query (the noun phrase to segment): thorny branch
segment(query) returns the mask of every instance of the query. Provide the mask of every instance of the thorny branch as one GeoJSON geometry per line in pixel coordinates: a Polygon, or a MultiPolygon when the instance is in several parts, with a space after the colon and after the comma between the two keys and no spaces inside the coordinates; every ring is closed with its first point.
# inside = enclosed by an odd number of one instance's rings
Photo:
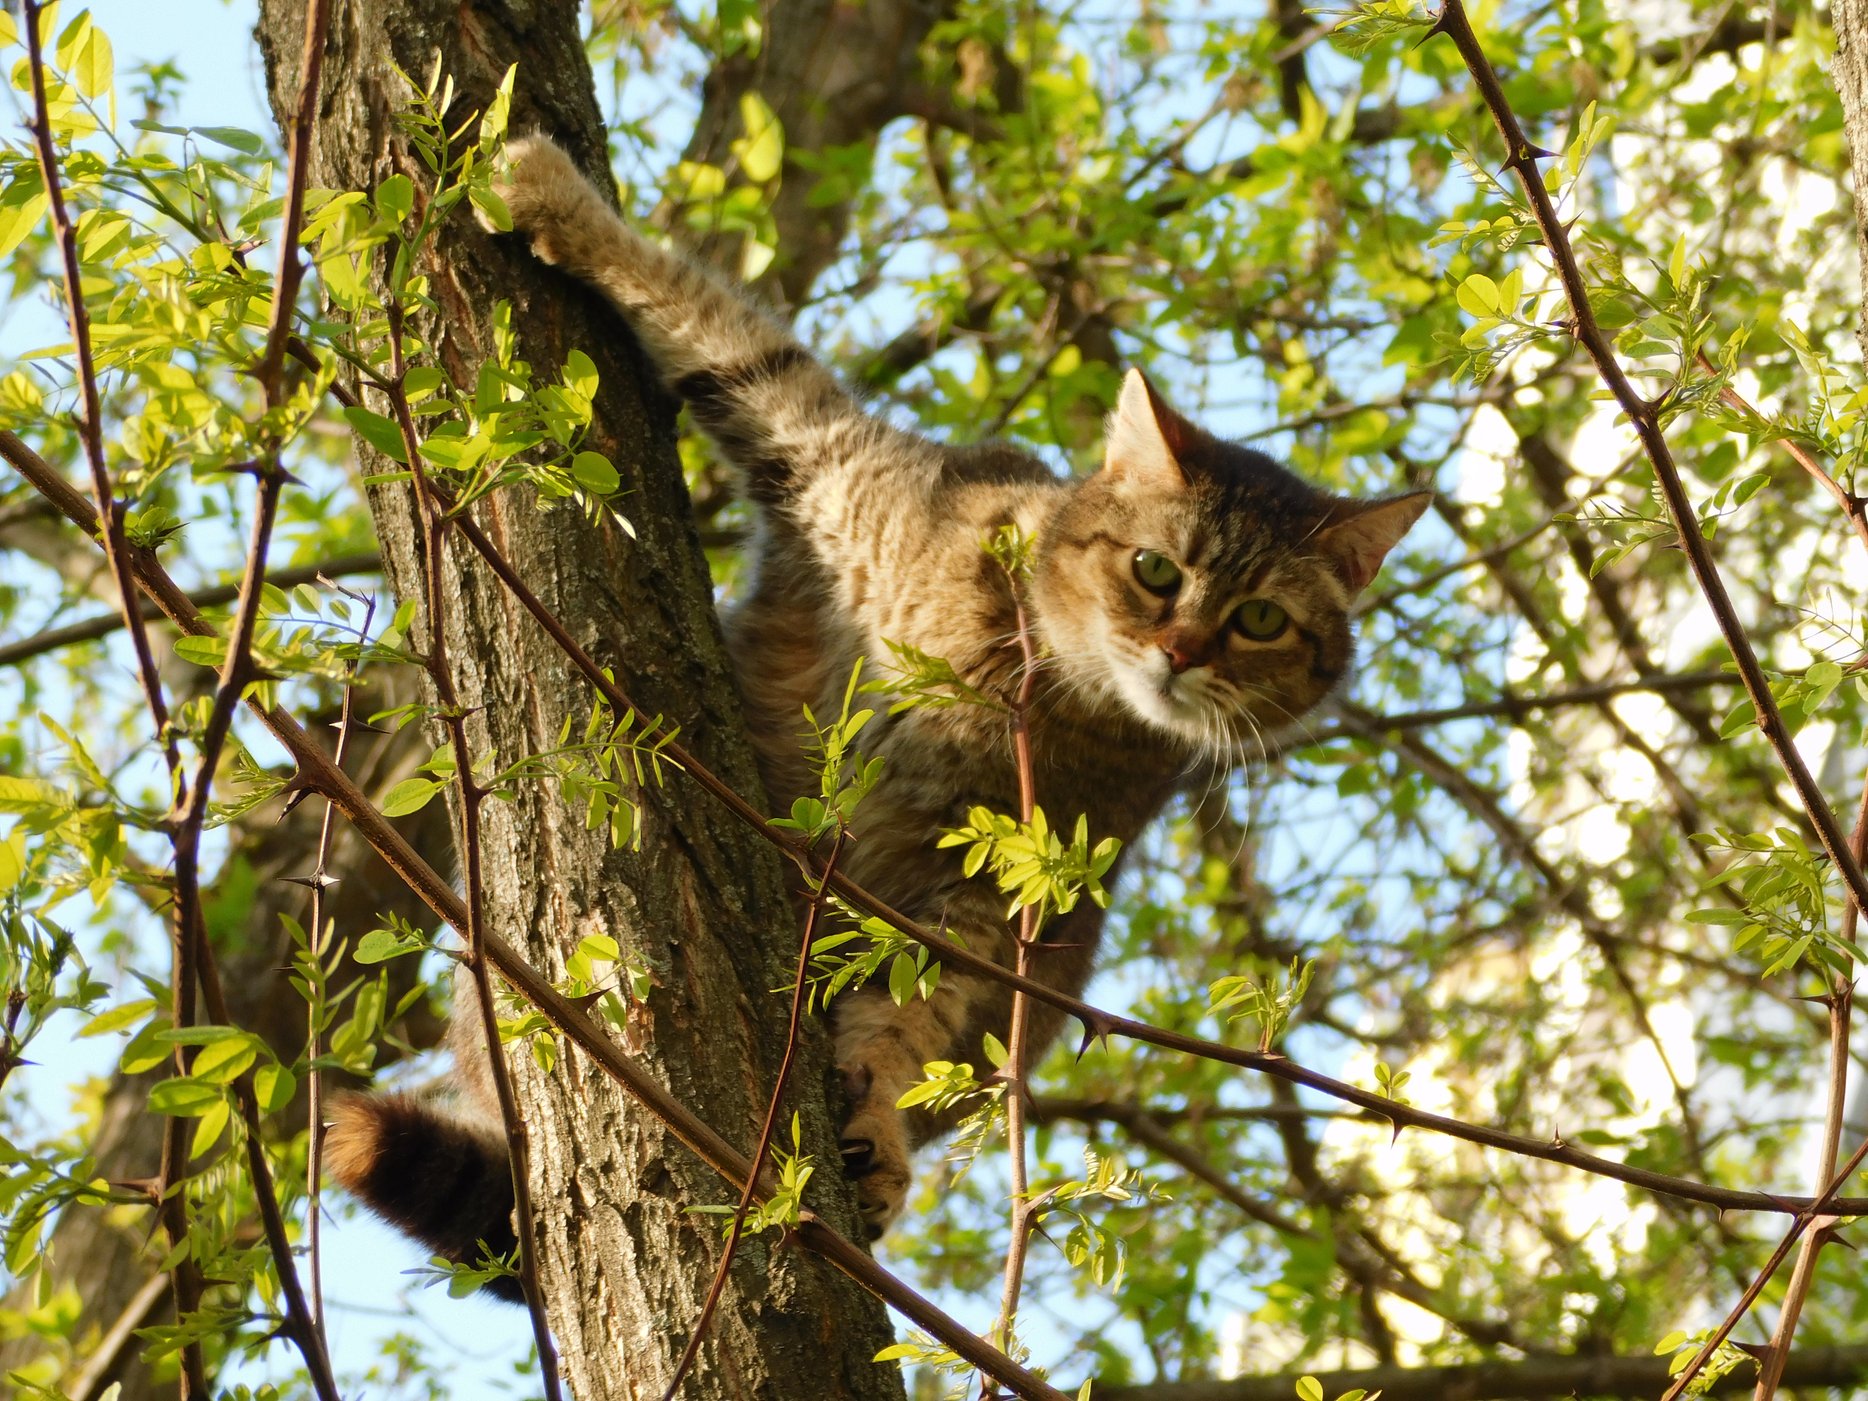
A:
{"type": "MultiPolygon", "coordinates": [[[[696,1360],[721,1295],[753,1201],[757,1180],[762,1176],[799,1041],[809,971],[810,955],[825,902],[825,884],[820,880],[812,893],[803,927],[794,978],[784,1051],[741,1196],[734,1213],[720,1260],[687,1345],[662,1400],[674,1401],[682,1381],[696,1360]]],[[[845,841],[846,831],[839,827],[825,862],[826,870],[834,870],[845,841]]]]}
{"type": "Polygon", "coordinates": [[[403,345],[404,313],[400,300],[392,295],[386,305],[391,377],[387,393],[415,484],[415,520],[423,566],[428,647],[424,662],[440,704],[442,723],[448,734],[461,809],[460,851],[465,889],[465,926],[456,926],[466,940],[465,964],[473,980],[482,1033],[509,1154],[519,1251],[518,1276],[531,1324],[547,1401],[562,1401],[559,1369],[538,1272],[536,1226],[530,1195],[529,1131],[519,1108],[500,1031],[498,1013],[487,964],[482,891],[481,807],[488,793],[478,782],[466,727],[467,712],[458,696],[446,649],[446,544],[451,525],[426,471],[406,389],[407,364],[403,345]]]}
{"type": "Polygon", "coordinates": [[[1505,144],[1507,162],[1523,190],[1570,307],[1573,335],[1584,347],[1615,400],[1632,425],[1653,468],[1665,504],[1694,577],[1714,615],[1756,713],[1758,725],[1792,783],[1826,853],[1856,906],[1868,906],[1868,877],[1853,856],[1832,810],[1794,744],[1712,555],[1659,422],[1661,403],[1643,398],[1634,387],[1597,322],[1579,264],[1535,162],[1550,155],[1528,141],[1473,30],[1461,0],[1445,0],[1430,32],[1448,35],[1458,49],[1505,144]]]}
{"type": "MultiPolygon", "coordinates": [[[[38,0],[26,0],[21,14],[27,41],[33,109],[30,121],[51,218],[62,260],[68,316],[75,349],[82,409],[79,426],[96,506],[96,526],[116,588],[118,602],[137,660],[137,673],[166,766],[171,804],[179,799],[183,783],[180,752],[131,576],[122,510],[116,499],[102,443],[102,409],[75,228],[65,201],[50,118],[41,30],[43,9],[38,0]]],[[[198,1309],[202,1287],[196,1263],[187,1250],[187,1124],[174,1117],[166,1123],[155,1190],[159,1216],[176,1261],[171,1272],[178,1318],[198,1309]]],[[[171,913],[172,938],[171,1025],[180,1028],[193,1023],[194,1007],[190,924],[179,891],[171,913]]],[[[180,1393],[184,1401],[209,1394],[200,1342],[190,1340],[180,1351],[180,1393]]],[[[173,1054],[178,1075],[189,1072],[188,1049],[178,1043],[173,1054]]],[[[172,823],[168,830],[180,879],[179,839],[172,823]]]]}
{"type": "MultiPolygon", "coordinates": [[[[1011,1002],[1005,1062],[998,1075],[1005,1086],[1006,1129],[1009,1155],[1010,1233],[1004,1267],[1000,1314],[992,1336],[1008,1353],[1015,1347],[1015,1325],[1030,1237],[1039,1219],[1042,1201],[1032,1197],[1028,1177],[1026,1123],[1029,1106],[1030,1000],[1024,991],[1015,989],[1011,1002]]],[[[1010,718],[1019,795],[1020,823],[1030,826],[1037,806],[1029,713],[1037,674],[1037,659],[1025,603],[1022,578],[1016,568],[1006,568],[1021,662],[1018,687],[1011,704],[1010,718]]],[[[1030,977],[1032,957],[1040,941],[1037,904],[1026,904],[1019,912],[1014,968],[1020,978],[1030,977]]]]}
{"type": "MultiPolygon", "coordinates": [[[[323,1326],[321,1227],[322,1150],[325,1133],[323,1118],[324,1076],[318,1065],[321,1053],[320,997],[308,1005],[308,1055],[307,1254],[310,1306],[313,1320],[323,1326]]],[[[326,797],[312,874],[305,879],[311,890],[307,947],[313,967],[310,974],[322,984],[326,946],[324,898],[327,886],[334,883],[327,870],[336,817],[335,806],[326,797]]],[[[332,760],[333,766],[342,772],[352,732],[355,690],[363,655],[362,646],[347,669],[332,760]]],[[[369,636],[376,606],[376,596],[342,589],[345,594],[364,603],[364,616],[356,631],[360,642],[369,636]]]]}
{"type": "MultiPolygon", "coordinates": [[[[1113,1035],[1283,1079],[1356,1106],[1402,1128],[1415,1128],[1604,1176],[1645,1190],[1723,1209],[1794,1214],[1809,1206],[1813,1198],[1717,1187],[1617,1162],[1578,1148],[1557,1137],[1543,1140],[1433,1114],[1296,1064],[1280,1055],[1249,1051],[1120,1016],[1026,978],[920,925],[838,871],[825,874],[816,860],[678,742],[668,742],[657,751],[787,856],[851,903],[884,920],[948,964],[1024,992],[1080,1021],[1092,1038],[1113,1035]]],[[[637,710],[626,695],[541,602],[469,516],[454,517],[454,526],[619,715],[637,710]]],[[[461,909],[448,886],[425,883],[416,873],[426,866],[386,823],[365,823],[374,809],[356,788],[344,781],[341,808],[367,840],[436,914],[453,925],[461,909]]],[[[86,526],[93,511],[62,477],[13,433],[0,429],[0,455],[72,520],[86,526]]],[[[137,579],[182,631],[202,637],[214,634],[152,555],[138,551],[131,555],[137,579]]],[[[341,779],[291,716],[276,708],[260,716],[321,792],[341,779]]],[[[1838,1198],[1829,1205],[1840,1215],[1868,1214],[1868,1198],[1838,1198]]]]}
{"type": "MultiPolygon", "coordinates": [[[[1660,426],[1660,403],[1637,395],[1595,318],[1581,270],[1535,161],[1549,154],[1528,142],[1459,0],[1444,0],[1430,32],[1446,34],[1456,46],[1507,149],[1507,162],[1524,192],[1571,309],[1571,329],[1639,436],[1693,575],[1714,614],[1753,705],[1758,724],[1796,790],[1825,851],[1847,888],[1843,936],[1851,937],[1868,898],[1863,869],[1868,853],[1868,788],[1852,838],[1845,844],[1834,814],[1795,747],[1720,576],[1660,426]]],[[[1760,1273],[1668,1391],[1664,1401],[1673,1401],[1684,1392],[1753,1303],[1800,1236],[1804,1240],[1779,1323],[1766,1352],[1755,1394],[1758,1401],[1775,1396],[1803,1301],[1813,1280],[1816,1258],[1838,1215],[1829,1200],[1868,1154],[1866,1139],[1839,1172],[1834,1168],[1846,1098],[1852,984],[1846,964],[1834,974],[1829,1000],[1831,1015],[1831,1066],[1817,1199],[1800,1213],[1760,1273]]],[[[1868,518],[1860,501],[1795,444],[1785,442],[1793,457],[1837,502],[1859,537],[1868,544],[1868,518]]],[[[1720,396],[1737,411],[1755,416],[1755,410],[1727,386],[1720,396]]]]}

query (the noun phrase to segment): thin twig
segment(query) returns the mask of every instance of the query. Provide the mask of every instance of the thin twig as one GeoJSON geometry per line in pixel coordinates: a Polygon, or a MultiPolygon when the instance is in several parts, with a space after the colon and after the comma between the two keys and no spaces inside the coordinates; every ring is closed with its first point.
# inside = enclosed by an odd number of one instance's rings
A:
{"type": "Polygon", "coordinates": [[[1800,1211],[1764,1266],[1720,1325],[1711,1334],[1687,1367],[1679,1373],[1661,1401],[1677,1401],[1754,1303],[1803,1233],[1812,1227],[1824,1232],[1831,1231],[1842,1216],[1854,1214],[1837,1209],[1841,1199],[1830,1196],[1855,1170],[1868,1155],[1868,1139],[1864,1139],[1840,1171],[1832,1175],[1824,1193],[1800,1211]]]}
{"type": "Polygon", "coordinates": [[[1452,38],[1506,146],[1506,166],[1513,171],[1525,195],[1571,309],[1572,329],[1642,443],[1693,576],[1712,611],[1754,707],[1758,725],[1792,783],[1828,857],[1857,907],[1868,906],[1868,877],[1849,849],[1838,821],[1793,742],[1745,630],[1721,578],[1660,424],[1660,403],[1643,398],[1632,385],[1595,318],[1585,282],[1564,227],[1535,162],[1550,155],[1527,139],[1473,30],[1461,0],[1445,0],[1430,31],[1452,38]]]}
{"type": "Polygon", "coordinates": [[[1739,684],[1739,678],[1730,672],[1709,671],[1643,677],[1632,681],[1595,683],[1537,695],[1507,695],[1491,700],[1441,708],[1388,714],[1367,713],[1351,731],[1321,732],[1315,743],[1345,732],[1361,734],[1368,729],[1386,731],[1421,729],[1471,718],[1519,718],[1532,713],[1600,703],[1626,694],[1663,694],[1739,684]]]}
{"type": "MultiPolygon", "coordinates": [[[[112,611],[46,630],[12,643],[0,644],[0,667],[14,666],[50,652],[88,641],[100,639],[125,626],[124,614],[112,611]]],[[[370,552],[336,556],[320,563],[267,571],[264,582],[286,590],[325,577],[331,578],[381,572],[381,554],[370,552]]],[[[241,584],[233,583],[196,590],[189,595],[198,608],[215,608],[239,599],[241,584]]],[[[146,598],[138,605],[144,622],[161,621],[162,611],[146,598]]]]}
{"type": "MultiPolygon", "coordinates": [[[[1851,1016],[1853,998],[1852,959],[1848,951],[1857,936],[1859,911],[1852,903],[1843,907],[1837,950],[1845,965],[1833,971],[1828,999],[1830,1053],[1824,1128],[1817,1159],[1817,1180],[1819,1187],[1835,1172],[1848,1100],[1851,1016]]],[[[1762,1362],[1753,1401],[1771,1401],[1781,1381],[1804,1303],[1813,1284],[1817,1257],[1830,1235],[1825,1231],[1806,1232],[1768,1348],[1762,1362]]],[[[1868,787],[1865,783],[1851,842],[1857,860],[1868,860],[1868,787]]]]}
{"type": "Polygon", "coordinates": [[[518,1277],[531,1323],[546,1401],[561,1401],[561,1382],[539,1274],[536,1223],[530,1195],[529,1129],[520,1110],[500,1032],[498,1012],[488,970],[482,882],[481,808],[487,794],[475,775],[466,726],[467,711],[460,702],[446,650],[446,545],[451,523],[426,472],[406,390],[407,366],[403,344],[404,310],[395,288],[385,301],[392,377],[387,392],[413,478],[416,497],[415,519],[424,569],[428,641],[425,665],[440,703],[440,719],[449,736],[461,809],[460,850],[465,888],[464,960],[473,982],[483,1038],[508,1150],[519,1248],[518,1277]]]}
{"type": "MultiPolygon", "coordinates": [[[[1248,1051],[1117,1015],[1018,974],[925,928],[838,871],[825,878],[832,890],[933,952],[943,963],[1020,990],[1082,1022],[1093,1036],[1117,1036],[1282,1079],[1354,1105],[1387,1122],[1589,1172],[1649,1191],[1723,1209],[1793,1215],[1810,1207],[1813,1198],[1717,1187],[1615,1162],[1556,1139],[1540,1140],[1423,1111],[1300,1066],[1279,1055],[1248,1051]]],[[[332,770],[323,751],[309,741],[296,719],[280,709],[260,710],[256,712],[301,768],[296,782],[335,797],[341,810],[398,876],[444,921],[462,928],[465,912],[451,885],[425,864],[345,776],[332,770]]],[[[658,751],[810,873],[821,874],[820,864],[689,753],[672,743],[658,751]]],[[[81,526],[93,519],[91,508],[57,472],[13,434],[0,429],[0,455],[81,526]]],[[[213,631],[190,607],[186,596],[150,554],[135,553],[132,561],[139,581],[185,633],[204,637],[213,631]]],[[[621,715],[636,708],[521,582],[520,602],[530,610],[536,604],[570,658],[621,715]]],[[[454,522],[464,538],[491,554],[487,562],[504,581],[517,579],[484,534],[464,515],[454,522]]],[[[1836,1198],[1828,1206],[1839,1215],[1868,1215],[1868,1198],[1836,1198]]],[[[490,943],[489,956],[503,976],[508,972],[490,943]]]]}
{"type": "MultiPolygon", "coordinates": [[[[991,1338],[1009,1353],[1015,1346],[1015,1324],[1029,1242],[1039,1217],[1040,1203],[1032,1198],[1028,1177],[1026,1123],[1029,1105],[1030,999],[1022,990],[1013,990],[1004,1063],[997,1076],[1004,1084],[1009,1169],[1010,1227],[998,1320],[991,1338]]],[[[1020,823],[1029,828],[1036,810],[1035,777],[1029,718],[1037,671],[1037,660],[1025,605],[1021,579],[1015,569],[1006,570],[1015,617],[1016,641],[1021,657],[1020,683],[1011,703],[1010,717],[1019,795],[1020,823]]],[[[1015,972],[1022,978],[1030,978],[1032,956],[1039,940],[1037,904],[1027,904],[1020,910],[1015,951],[1015,972]]]]}
{"type": "MultiPolygon", "coordinates": [[[[1826,492],[1833,498],[1859,539],[1868,548],[1868,502],[1843,487],[1828,470],[1792,438],[1784,437],[1775,440],[1797,464],[1826,492]]],[[[1744,417],[1764,422],[1763,415],[1727,382],[1720,385],[1720,399],[1744,417]]],[[[1703,350],[1698,357],[1698,365],[1707,372],[1716,376],[1719,372],[1703,350]]]]}
{"type": "MultiPolygon", "coordinates": [[[[722,1255],[691,1336],[661,1401],[673,1401],[686,1375],[695,1362],[713,1314],[722,1295],[731,1264],[740,1241],[746,1217],[754,1201],[757,1181],[762,1176],[799,1040],[809,969],[810,955],[825,902],[826,884],[820,880],[814,889],[805,918],[796,968],[784,1051],[744,1187],[731,1222],[722,1255]]],[[[834,870],[844,845],[846,830],[839,826],[825,863],[828,870],[834,870]]]]}
{"type": "MultiPolygon", "coordinates": [[[[30,122],[51,217],[62,260],[68,315],[74,344],[82,409],[79,425],[96,508],[95,520],[137,661],[137,673],[166,766],[171,804],[180,799],[182,780],[180,748],[171,724],[161,681],[136,599],[123,523],[103,449],[101,401],[75,228],[65,201],[50,119],[41,30],[42,7],[38,0],[25,0],[21,19],[26,30],[33,109],[30,122]]],[[[165,1122],[159,1170],[159,1215],[176,1261],[172,1270],[178,1322],[198,1310],[202,1286],[198,1266],[188,1248],[187,1200],[182,1181],[188,1171],[187,1120],[172,1116],[165,1122]]],[[[191,928],[183,901],[178,897],[172,911],[171,1027],[184,1028],[194,1020],[194,980],[190,971],[191,928]]],[[[181,1349],[179,1383],[183,1401],[209,1394],[200,1340],[191,1338],[181,1349]]],[[[173,1052],[178,1075],[188,1074],[191,1052],[179,1042],[173,1052]]],[[[178,838],[171,825],[169,836],[180,852],[178,838]]]]}
{"type": "MultiPolygon", "coordinates": [[[[325,1134],[323,1119],[323,1073],[318,1063],[322,1054],[321,995],[308,1003],[308,1047],[307,1264],[311,1316],[316,1326],[323,1327],[321,1224],[322,1151],[325,1134]]],[[[310,927],[307,950],[312,963],[311,986],[321,990],[325,987],[326,971],[322,965],[326,948],[324,898],[327,886],[334,883],[327,874],[336,814],[334,806],[327,797],[322,818],[314,868],[307,880],[311,890],[310,927]]],[[[334,767],[342,771],[351,736],[356,686],[376,607],[376,596],[334,586],[364,605],[364,617],[357,630],[360,645],[347,670],[332,761],[334,767]]]]}

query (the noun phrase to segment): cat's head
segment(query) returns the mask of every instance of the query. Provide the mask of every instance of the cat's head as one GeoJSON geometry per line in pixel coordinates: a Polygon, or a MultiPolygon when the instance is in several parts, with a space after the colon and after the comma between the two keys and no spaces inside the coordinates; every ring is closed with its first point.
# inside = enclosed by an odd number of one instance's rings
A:
{"type": "Polygon", "coordinates": [[[1431,499],[1426,491],[1374,502],[1345,499],[1313,488],[1263,454],[1215,438],[1169,409],[1139,371],[1131,370],[1108,426],[1104,469],[1079,485],[1041,533],[1031,592],[1037,626],[1063,680],[1095,704],[1115,706],[1190,747],[1220,753],[1295,723],[1347,676],[1352,650],[1350,605],[1431,499]]]}

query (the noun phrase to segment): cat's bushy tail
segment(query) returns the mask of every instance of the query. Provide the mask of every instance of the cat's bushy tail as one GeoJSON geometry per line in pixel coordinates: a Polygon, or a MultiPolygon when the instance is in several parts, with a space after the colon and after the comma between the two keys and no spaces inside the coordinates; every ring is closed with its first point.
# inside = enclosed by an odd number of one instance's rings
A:
{"type": "MultiPolygon", "coordinates": [[[[502,1137],[449,1115],[413,1095],[349,1095],[333,1103],[322,1158],[328,1173],[376,1214],[451,1262],[473,1265],[511,1256],[517,1247],[510,1160],[502,1137]]],[[[497,1297],[517,1301],[523,1297],[515,1278],[500,1275],[483,1287],[497,1297]]]]}

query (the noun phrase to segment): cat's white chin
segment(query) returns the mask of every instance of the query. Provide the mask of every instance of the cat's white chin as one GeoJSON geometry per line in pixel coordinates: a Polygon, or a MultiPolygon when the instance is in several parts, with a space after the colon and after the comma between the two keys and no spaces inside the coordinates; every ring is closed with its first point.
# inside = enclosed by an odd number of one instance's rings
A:
{"type": "Polygon", "coordinates": [[[1189,744],[1202,747],[1211,744],[1214,731],[1211,705],[1188,675],[1175,675],[1168,671],[1164,662],[1157,675],[1131,664],[1115,661],[1111,667],[1111,679],[1127,707],[1147,724],[1189,744]]]}

